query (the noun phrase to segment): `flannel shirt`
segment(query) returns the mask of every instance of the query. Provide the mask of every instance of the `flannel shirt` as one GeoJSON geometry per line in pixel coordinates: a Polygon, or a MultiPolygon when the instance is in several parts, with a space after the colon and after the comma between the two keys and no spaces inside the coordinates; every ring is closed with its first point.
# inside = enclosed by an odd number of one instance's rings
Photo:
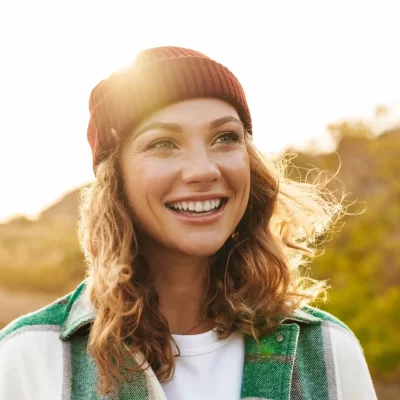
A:
{"type": "MultiPolygon", "coordinates": [[[[0,400],[9,400],[18,393],[14,400],[108,400],[166,400],[165,394],[151,367],[138,373],[133,383],[121,383],[118,397],[114,399],[111,395],[100,397],[96,392],[98,378],[95,364],[86,350],[90,324],[95,318],[96,310],[86,295],[87,282],[83,281],[76,290],[40,310],[21,317],[12,322],[0,332],[0,400]],[[53,380],[51,376],[43,377],[40,372],[44,363],[62,363],[58,382],[62,381],[62,387],[56,389],[61,395],[56,399],[48,394],[53,380]],[[29,335],[33,332],[41,334],[42,341],[29,342],[29,335]]],[[[312,307],[306,306],[293,312],[291,317],[283,319],[278,330],[271,335],[261,338],[258,344],[251,336],[245,336],[245,354],[241,392],[241,399],[254,400],[306,400],[310,399],[327,400],[340,400],[339,385],[335,369],[331,337],[331,329],[339,329],[354,340],[354,346],[359,346],[358,340],[346,325],[330,314],[312,307]]],[[[143,355],[139,353],[136,357],[136,362],[143,361],[143,355]]]]}

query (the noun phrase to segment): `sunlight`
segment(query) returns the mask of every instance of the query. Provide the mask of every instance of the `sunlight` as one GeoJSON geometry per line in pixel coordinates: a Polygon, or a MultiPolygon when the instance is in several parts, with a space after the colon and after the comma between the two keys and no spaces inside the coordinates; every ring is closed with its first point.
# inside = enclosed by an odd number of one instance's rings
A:
{"type": "Polygon", "coordinates": [[[0,106],[2,110],[0,122],[7,150],[0,159],[3,186],[7,191],[0,204],[0,220],[15,214],[34,214],[67,191],[92,179],[91,154],[86,138],[89,91],[102,79],[130,64],[139,50],[155,46],[172,45],[192,48],[204,53],[230,68],[239,79],[245,89],[253,120],[255,142],[262,152],[277,153],[289,146],[306,149],[312,146],[327,150],[332,145],[326,133],[327,124],[349,117],[369,118],[378,104],[388,106],[397,120],[400,110],[391,106],[399,102],[400,84],[398,77],[400,62],[394,50],[397,46],[394,20],[396,13],[363,4],[363,19],[359,20],[360,5],[351,5],[336,4],[325,8],[314,2],[312,12],[294,2],[291,14],[279,3],[266,5],[267,11],[255,3],[237,9],[226,1],[207,3],[193,11],[187,3],[180,1],[135,4],[121,1],[111,3],[91,1],[63,4],[47,1],[31,2],[20,0],[8,12],[13,18],[0,27],[0,36],[8,39],[2,42],[3,61],[0,67],[0,106]],[[251,21],[244,29],[242,21],[251,21]],[[341,18],[340,31],[336,26],[341,18]],[[378,18],[379,12],[386,17],[378,18]]]}

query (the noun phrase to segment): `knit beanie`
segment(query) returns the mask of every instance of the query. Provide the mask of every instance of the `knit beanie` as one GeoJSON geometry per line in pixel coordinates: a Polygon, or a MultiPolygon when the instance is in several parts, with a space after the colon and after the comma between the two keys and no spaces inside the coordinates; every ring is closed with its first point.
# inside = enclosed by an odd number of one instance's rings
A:
{"type": "Polygon", "coordinates": [[[88,140],[92,151],[94,173],[97,166],[124,136],[131,132],[142,120],[157,110],[174,103],[187,99],[203,97],[219,98],[228,102],[235,107],[247,132],[252,133],[251,117],[243,88],[232,72],[222,65],[201,53],[190,49],[169,46],[146,49],[140,52],[137,56],[133,64],[121,71],[115,73],[95,86],[91,93],[89,102],[90,118],[87,133],[88,140]]]}

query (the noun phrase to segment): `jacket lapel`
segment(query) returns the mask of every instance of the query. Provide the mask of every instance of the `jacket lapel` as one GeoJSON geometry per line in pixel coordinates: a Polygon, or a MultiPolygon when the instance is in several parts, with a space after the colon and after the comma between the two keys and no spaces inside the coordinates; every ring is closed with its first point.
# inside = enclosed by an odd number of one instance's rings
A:
{"type": "Polygon", "coordinates": [[[245,358],[244,362],[241,395],[241,399],[264,400],[289,400],[291,393],[291,385],[294,363],[296,356],[298,342],[300,331],[300,327],[298,323],[313,324],[320,323],[319,319],[311,315],[300,309],[293,311],[292,316],[282,319],[279,329],[271,335],[261,338],[258,344],[251,336],[246,336],[245,341],[245,358]]]}
{"type": "Polygon", "coordinates": [[[246,336],[245,343],[245,355],[241,394],[241,399],[290,400],[290,393],[291,379],[300,327],[295,324],[282,324],[278,330],[270,336],[261,338],[258,344],[251,336],[246,336]]]}

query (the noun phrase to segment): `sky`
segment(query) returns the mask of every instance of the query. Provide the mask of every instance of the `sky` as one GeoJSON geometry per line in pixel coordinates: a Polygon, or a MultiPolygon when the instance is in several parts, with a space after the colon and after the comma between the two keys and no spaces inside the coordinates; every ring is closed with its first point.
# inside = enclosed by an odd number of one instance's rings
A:
{"type": "Polygon", "coordinates": [[[88,102],[90,91],[98,82],[131,62],[139,50],[150,47],[168,45],[187,47],[200,51],[228,67],[239,79],[246,93],[253,119],[254,141],[260,150],[267,153],[279,153],[290,145],[302,150],[315,140],[322,150],[329,150],[332,145],[326,130],[327,124],[351,118],[361,118],[372,122],[376,105],[388,106],[389,112],[381,123],[389,125],[400,120],[400,67],[398,21],[400,4],[397,0],[357,1],[306,1],[204,0],[200,2],[184,1],[107,1],[97,0],[41,1],[13,0],[0,3],[0,222],[16,214],[34,216],[65,193],[93,179],[91,151],[86,138],[86,130],[89,117],[88,102]]]}

